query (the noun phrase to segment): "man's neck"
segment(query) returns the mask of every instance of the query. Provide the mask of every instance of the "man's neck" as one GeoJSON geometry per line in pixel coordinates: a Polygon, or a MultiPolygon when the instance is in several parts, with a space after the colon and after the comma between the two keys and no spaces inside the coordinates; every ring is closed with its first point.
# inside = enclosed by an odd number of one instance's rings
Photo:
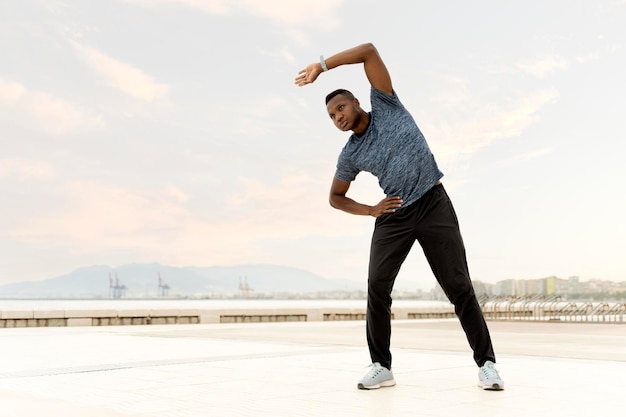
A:
{"type": "Polygon", "coordinates": [[[358,136],[360,136],[364,134],[369,126],[370,120],[370,114],[364,111],[362,111],[361,116],[357,125],[353,130],[353,133],[358,136]]]}

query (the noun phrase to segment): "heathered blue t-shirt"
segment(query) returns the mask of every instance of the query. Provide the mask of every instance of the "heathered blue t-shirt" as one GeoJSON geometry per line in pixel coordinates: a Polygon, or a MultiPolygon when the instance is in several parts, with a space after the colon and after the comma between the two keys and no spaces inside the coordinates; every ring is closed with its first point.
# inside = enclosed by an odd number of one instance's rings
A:
{"type": "Polygon", "coordinates": [[[341,181],[352,182],[360,171],[370,172],[378,178],[379,184],[387,196],[401,196],[404,208],[419,199],[443,177],[424,137],[413,118],[400,101],[396,93],[392,97],[372,87],[371,92],[371,107],[370,122],[366,131],[360,137],[353,133],[339,155],[335,177],[341,181]]]}

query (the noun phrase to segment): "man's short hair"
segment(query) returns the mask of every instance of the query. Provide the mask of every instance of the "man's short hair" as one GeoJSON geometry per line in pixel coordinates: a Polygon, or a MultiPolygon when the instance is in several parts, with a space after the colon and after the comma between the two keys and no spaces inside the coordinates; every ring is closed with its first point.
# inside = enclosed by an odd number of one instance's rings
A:
{"type": "Polygon", "coordinates": [[[347,97],[351,100],[354,100],[354,95],[349,91],[345,89],[337,89],[326,96],[325,102],[326,106],[329,102],[331,100],[336,96],[339,95],[343,95],[347,97]]]}

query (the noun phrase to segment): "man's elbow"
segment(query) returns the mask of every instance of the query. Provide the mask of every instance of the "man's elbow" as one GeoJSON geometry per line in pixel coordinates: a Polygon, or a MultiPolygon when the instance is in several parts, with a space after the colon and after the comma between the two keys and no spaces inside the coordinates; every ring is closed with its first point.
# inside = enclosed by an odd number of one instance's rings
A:
{"type": "Polygon", "coordinates": [[[367,42],[367,43],[362,44],[362,47],[370,51],[376,51],[376,49],[375,45],[371,42],[367,42]]]}
{"type": "Polygon", "coordinates": [[[374,44],[370,42],[361,45],[361,49],[362,53],[365,56],[376,55],[379,53],[378,52],[374,44]]]}

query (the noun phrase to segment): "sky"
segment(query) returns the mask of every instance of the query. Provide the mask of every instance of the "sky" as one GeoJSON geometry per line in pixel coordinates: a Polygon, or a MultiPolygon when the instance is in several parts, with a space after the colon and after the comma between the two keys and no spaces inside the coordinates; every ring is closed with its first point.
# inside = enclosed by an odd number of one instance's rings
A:
{"type": "MultiPolygon", "coordinates": [[[[373,217],[350,215],[329,207],[328,193],[338,155],[349,136],[333,127],[324,107],[324,95],[337,88],[348,88],[369,111],[369,87],[361,65],[342,66],[320,76],[316,83],[299,88],[293,84],[299,70],[313,62],[362,43],[373,42],[388,67],[397,94],[419,124],[445,176],[443,180],[459,218],[473,280],[535,279],[550,276],[626,281],[626,194],[624,190],[626,142],[626,0],[548,1],[477,0],[472,2],[429,0],[318,0],[314,2],[275,0],[113,0],[94,2],[75,0],[0,0],[0,284],[48,279],[85,266],[156,262],[172,266],[275,264],[305,269],[327,278],[366,280],[373,217]]],[[[417,243],[399,273],[397,288],[431,288],[435,281],[417,243]]],[[[372,174],[360,173],[347,195],[371,206],[385,197],[372,174]]]]}

